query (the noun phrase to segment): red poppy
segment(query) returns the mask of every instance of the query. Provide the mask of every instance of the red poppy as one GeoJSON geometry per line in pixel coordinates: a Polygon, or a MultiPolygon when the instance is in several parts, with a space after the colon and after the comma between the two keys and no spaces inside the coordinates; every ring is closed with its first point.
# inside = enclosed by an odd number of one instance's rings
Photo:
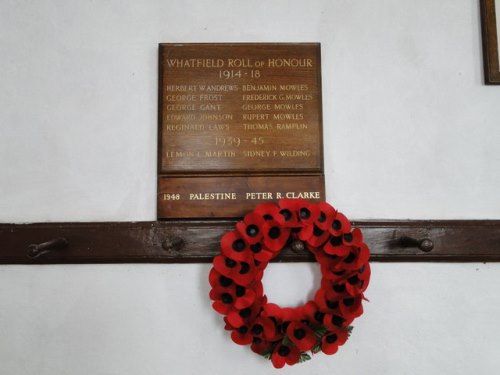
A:
{"type": "MultiPolygon", "coordinates": [[[[328,287],[324,286],[324,288],[329,289],[327,288],[332,287],[337,284],[346,284],[347,278],[352,275],[347,271],[342,269],[338,270],[334,268],[332,273],[331,271],[331,273],[329,278],[323,278],[322,280],[322,285],[326,285],[327,284],[323,284],[324,283],[328,283],[328,287]]],[[[351,272],[353,271],[348,271],[351,272]]]]}
{"type": "Polygon", "coordinates": [[[361,268],[360,266],[359,274],[358,276],[361,282],[360,291],[363,292],[366,290],[369,284],[371,275],[371,269],[370,265],[367,261],[361,268]]]}
{"type": "Polygon", "coordinates": [[[238,310],[244,309],[252,305],[256,299],[256,293],[252,289],[233,284],[229,288],[219,287],[213,288],[210,292],[209,297],[214,301],[213,308],[218,312],[225,315],[228,314],[233,307],[238,310]]]}
{"type": "Polygon", "coordinates": [[[231,338],[236,344],[243,345],[247,345],[253,342],[253,337],[249,330],[250,329],[246,326],[241,326],[231,332],[231,338]]]}
{"type": "Polygon", "coordinates": [[[356,318],[362,315],[363,311],[362,300],[362,295],[355,296],[346,296],[340,300],[340,311],[344,317],[356,318]]]}
{"type": "Polygon", "coordinates": [[[250,249],[255,261],[256,261],[260,263],[266,263],[262,266],[256,264],[257,268],[262,269],[266,267],[268,262],[272,259],[275,254],[275,253],[269,250],[264,246],[263,246],[261,242],[257,242],[257,243],[250,245],[250,249]]]}
{"type": "Polygon", "coordinates": [[[370,267],[369,263],[367,263],[361,267],[360,270],[357,270],[347,278],[346,288],[347,292],[351,295],[356,295],[365,291],[368,286],[370,278],[370,267]]]}
{"type": "Polygon", "coordinates": [[[231,331],[235,329],[235,327],[231,325],[227,319],[227,317],[224,317],[223,319],[225,323],[224,329],[228,331],[231,331]]]}
{"type": "Polygon", "coordinates": [[[212,307],[219,313],[225,315],[230,311],[233,306],[236,299],[234,292],[234,288],[215,288],[211,290],[209,295],[210,299],[214,301],[212,307]]]}
{"type": "Polygon", "coordinates": [[[318,204],[319,214],[317,220],[315,221],[315,225],[319,227],[320,229],[324,230],[328,230],[331,226],[336,215],[336,211],[331,205],[326,202],[323,201],[318,204]]]}
{"type": "Polygon", "coordinates": [[[262,217],[265,220],[272,220],[276,221],[281,224],[284,225],[284,221],[283,217],[280,213],[280,211],[279,207],[272,203],[262,203],[257,206],[256,207],[253,212],[258,215],[262,217]]]}
{"type": "Polygon", "coordinates": [[[322,246],[330,238],[330,233],[326,230],[321,229],[317,225],[313,224],[309,226],[312,227],[312,231],[311,236],[307,239],[307,243],[312,246],[317,248],[318,247],[322,246]]]}
{"type": "Polygon", "coordinates": [[[349,254],[343,258],[342,263],[342,267],[347,270],[353,270],[358,269],[364,265],[368,261],[369,257],[369,252],[368,248],[366,244],[362,243],[361,245],[357,246],[351,246],[349,254]]]}
{"type": "Polygon", "coordinates": [[[351,224],[347,217],[341,213],[337,212],[334,219],[332,223],[328,229],[332,235],[337,236],[341,236],[342,234],[351,232],[351,224]]]}
{"type": "Polygon", "coordinates": [[[348,337],[348,330],[344,328],[341,328],[336,330],[327,332],[322,338],[321,345],[321,350],[326,354],[330,355],[335,354],[338,350],[339,346],[343,345],[346,341],[348,337]]]}
{"type": "Polygon", "coordinates": [[[228,321],[232,326],[237,327],[247,324],[253,321],[257,317],[260,310],[261,304],[255,304],[247,306],[241,308],[236,308],[236,306],[230,309],[227,313],[227,317],[228,321]]]}
{"type": "Polygon", "coordinates": [[[280,208],[279,212],[283,218],[283,225],[290,228],[301,227],[302,225],[299,219],[298,214],[299,208],[299,204],[298,200],[283,199],[278,202],[280,208]]]}
{"type": "Polygon", "coordinates": [[[253,337],[253,340],[251,346],[251,350],[256,353],[260,355],[263,355],[268,352],[271,352],[273,347],[274,343],[271,342],[260,338],[258,337],[253,337]]]}
{"type": "Polygon", "coordinates": [[[278,344],[275,348],[272,354],[271,359],[272,363],[275,368],[282,368],[285,364],[292,365],[297,364],[300,358],[300,353],[298,348],[292,345],[288,345],[278,344]]]}
{"type": "Polygon", "coordinates": [[[315,223],[319,219],[320,215],[320,210],[318,204],[311,203],[304,199],[297,199],[298,213],[298,217],[300,222],[304,225],[311,225],[315,223]]]}
{"type": "Polygon", "coordinates": [[[316,336],[311,328],[307,325],[300,321],[293,321],[287,326],[286,332],[288,337],[295,345],[301,352],[307,351],[313,348],[316,343],[316,336]]]}
{"type": "Polygon", "coordinates": [[[215,257],[213,261],[214,267],[218,272],[227,277],[230,278],[238,284],[242,286],[246,286],[250,284],[255,280],[261,280],[262,276],[262,271],[257,270],[253,261],[251,260],[244,262],[236,262],[235,260],[220,255],[215,257]]]}
{"type": "Polygon", "coordinates": [[[342,262],[341,262],[343,258],[335,256],[331,256],[325,255],[325,259],[320,263],[320,268],[324,278],[330,280],[334,280],[338,279],[340,273],[344,271],[341,267],[342,267],[342,262]]]}
{"type": "Polygon", "coordinates": [[[256,281],[251,288],[241,286],[234,284],[232,280],[220,274],[214,269],[210,273],[209,278],[212,288],[208,296],[213,300],[213,309],[224,315],[231,314],[232,309],[238,311],[246,308],[250,306],[257,306],[256,304],[258,300],[263,298],[263,290],[262,283],[256,281]]]}
{"type": "Polygon", "coordinates": [[[355,228],[349,233],[345,233],[343,234],[342,239],[343,244],[348,245],[357,245],[359,246],[363,241],[363,236],[361,231],[359,228],[355,228]]]}
{"type": "Polygon", "coordinates": [[[219,255],[213,258],[213,262],[214,268],[221,274],[233,280],[235,275],[239,272],[240,269],[239,262],[236,261],[223,255],[219,255]]]}
{"type": "Polygon", "coordinates": [[[234,307],[238,309],[243,309],[253,304],[257,296],[255,292],[250,288],[246,288],[239,285],[238,284],[235,288],[235,294],[236,298],[235,300],[234,307]]]}
{"type": "Polygon", "coordinates": [[[326,288],[322,287],[316,292],[314,301],[322,312],[327,313],[334,313],[339,312],[339,302],[346,293],[342,294],[335,292],[335,290],[331,288],[326,288]]]}
{"type": "Polygon", "coordinates": [[[238,261],[245,261],[251,256],[250,252],[250,248],[248,243],[245,239],[237,230],[228,232],[222,237],[221,242],[221,249],[223,254],[232,259],[238,261]]]}
{"type": "Polygon", "coordinates": [[[354,318],[353,318],[349,316],[344,316],[339,313],[335,314],[331,314],[327,313],[324,318],[323,321],[323,325],[329,330],[334,330],[338,329],[342,327],[346,327],[351,323],[354,318]]]}
{"type": "Polygon", "coordinates": [[[308,251],[312,253],[314,256],[317,262],[321,265],[328,265],[330,261],[328,254],[325,254],[323,250],[319,247],[315,247],[308,245],[310,246],[307,246],[308,251]]]}
{"type": "Polygon", "coordinates": [[[308,250],[313,254],[316,260],[319,264],[323,266],[334,267],[335,264],[339,261],[339,257],[335,255],[333,255],[326,253],[321,247],[307,246],[308,250]]]}
{"type": "Polygon", "coordinates": [[[342,237],[338,236],[332,236],[325,244],[323,248],[324,252],[328,254],[337,256],[342,257],[348,255],[350,250],[350,246],[346,246],[343,241],[342,237]]]}
{"type": "Polygon", "coordinates": [[[262,306],[262,314],[260,315],[273,319],[276,323],[280,324],[282,320],[283,314],[282,310],[283,310],[281,307],[273,303],[268,303],[262,306]]]}
{"type": "Polygon", "coordinates": [[[305,226],[298,228],[293,228],[292,231],[294,238],[297,238],[304,242],[308,241],[311,237],[313,233],[313,225],[305,225],[305,226]]]}
{"type": "Polygon", "coordinates": [[[270,341],[274,341],[276,334],[276,327],[274,323],[270,318],[260,316],[254,319],[250,330],[253,336],[270,341]]]}
{"type": "Polygon", "coordinates": [[[244,217],[243,221],[237,223],[236,227],[238,231],[245,239],[247,243],[251,245],[257,243],[261,240],[262,236],[262,227],[265,221],[263,217],[256,213],[253,212],[248,214],[244,217]]]}
{"type": "Polygon", "coordinates": [[[264,223],[263,228],[263,241],[265,246],[270,250],[274,252],[278,252],[282,250],[288,239],[290,234],[290,229],[282,227],[276,220],[269,220],[264,223]]]}
{"type": "Polygon", "coordinates": [[[214,268],[212,268],[209,274],[209,282],[212,288],[223,287],[228,287],[232,285],[233,284],[233,280],[221,274],[214,268]]]}
{"type": "Polygon", "coordinates": [[[321,311],[320,310],[319,306],[313,301],[309,301],[304,305],[303,309],[305,313],[305,319],[312,325],[321,325],[325,314],[321,311]]]}

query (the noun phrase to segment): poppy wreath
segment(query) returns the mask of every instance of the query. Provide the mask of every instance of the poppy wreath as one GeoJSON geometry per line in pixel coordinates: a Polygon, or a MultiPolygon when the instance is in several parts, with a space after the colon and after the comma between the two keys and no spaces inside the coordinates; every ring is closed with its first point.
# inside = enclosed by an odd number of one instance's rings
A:
{"type": "Polygon", "coordinates": [[[349,220],[326,202],[311,203],[303,199],[282,199],[277,204],[265,203],[259,205],[239,222],[234,230],[224,234],[221,240],[221,253],[213,258],[213,267],[209,274],[209,282],[212,288],[209,295],[214,309],[224,316],[225,329],[231,332],[231,339],[238,345],[250,345],[251,350],[271,361],[274,367],[281,368],[286,364],[291,365],[311,359],[311,354],[322,352],[330,355],[336,353],[339,347],[345,343],[352,330],[351,322],[363,312],[362,301],[370,279],[369,250],[359,229],[353,229],[349,220]],[[320,267],[322,275],[321,286],[312,300],[301,306],[294,308],[281,307],[267,301],[262,282],[263,273],[269,262],[287,247],[294,249],[305,248],[313,254],[320,267]]]}

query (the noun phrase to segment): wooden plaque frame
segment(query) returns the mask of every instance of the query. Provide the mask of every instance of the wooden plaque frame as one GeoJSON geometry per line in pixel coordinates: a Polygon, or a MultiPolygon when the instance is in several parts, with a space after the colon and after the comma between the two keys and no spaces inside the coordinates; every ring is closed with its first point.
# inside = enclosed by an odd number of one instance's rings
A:
{"type": "Polygon", "coordinates": [[[500,84],[500,64],[498,46],[498,35],[496,15],[496,8],[500,3],[496,3],[496,0],[481,0],[481,18],[482,30],[483,52],[483,59],[485,83],[488,85],[496,85],[500,84]]]}
{"type": "Polygon", "coordinates": [[[321,76],[321,56],[319,43],[248,43],[178,44],[164,43],[159,45],[158,194],[158,219],[178,220],[240,218],[260,202],[276,201],[282,198],[303,197],[313,201],[325,200],[323,156],[321,76]]]}

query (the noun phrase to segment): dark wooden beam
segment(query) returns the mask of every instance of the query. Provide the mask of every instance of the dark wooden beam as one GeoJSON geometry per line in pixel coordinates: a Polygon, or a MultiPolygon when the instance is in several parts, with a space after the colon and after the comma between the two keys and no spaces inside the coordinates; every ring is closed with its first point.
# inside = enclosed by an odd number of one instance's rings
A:
{"type": "MultiPolygon", "coordinates": [[[[234,228],[234,221],[159,221],[153,222],[65,223],[0,224],[0,264],[49,264],[82,263],[181,263],[210,262],[213,256],[219,252],[219,240],[222,234],[234,228]]],[[[370,246],[373,261],[500,261],[500,220],[442,221],[360,221],[353,222],[364,232],[365,242],[370,246]]],[[[286,248],[277,260],[294,262],[314,260],[307,252],[296,253],[286,248]]]]}

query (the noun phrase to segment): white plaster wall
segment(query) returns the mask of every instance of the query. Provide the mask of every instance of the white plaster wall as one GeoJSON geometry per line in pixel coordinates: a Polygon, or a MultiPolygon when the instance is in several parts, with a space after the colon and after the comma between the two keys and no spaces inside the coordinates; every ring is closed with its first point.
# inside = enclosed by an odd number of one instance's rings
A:
{"type": "MultiPolygon", "coordinates": [[[[500,218],[500,88],[482,85],[479,7],[477,0],[281,1],[47,1],[0,0],[0,222],[153,220],[155,216],[157,49],[158,42],[211,42],[318,41],[322,43],[325,151],[328,199],[352,218],[500,218]]],[[[0,266],[0,374],[114,374],[273,374],[272,366],[246,349],[233,344],[223,330],[220,318],[210,309],[206,279],[209,265],[171,265],[0,266]]],[[[283,371],[287,373],[328,374],[494,374],[500,366],[500,264],[374,264],[365,315],[356,322],[353,336],[335,357],[317,356],[311,362],[283,371]]],[[[266,291],[281,304],[298,303],[315,289],[318,276],[315,264],[272,265],[266,275],[266,291]]]]}

